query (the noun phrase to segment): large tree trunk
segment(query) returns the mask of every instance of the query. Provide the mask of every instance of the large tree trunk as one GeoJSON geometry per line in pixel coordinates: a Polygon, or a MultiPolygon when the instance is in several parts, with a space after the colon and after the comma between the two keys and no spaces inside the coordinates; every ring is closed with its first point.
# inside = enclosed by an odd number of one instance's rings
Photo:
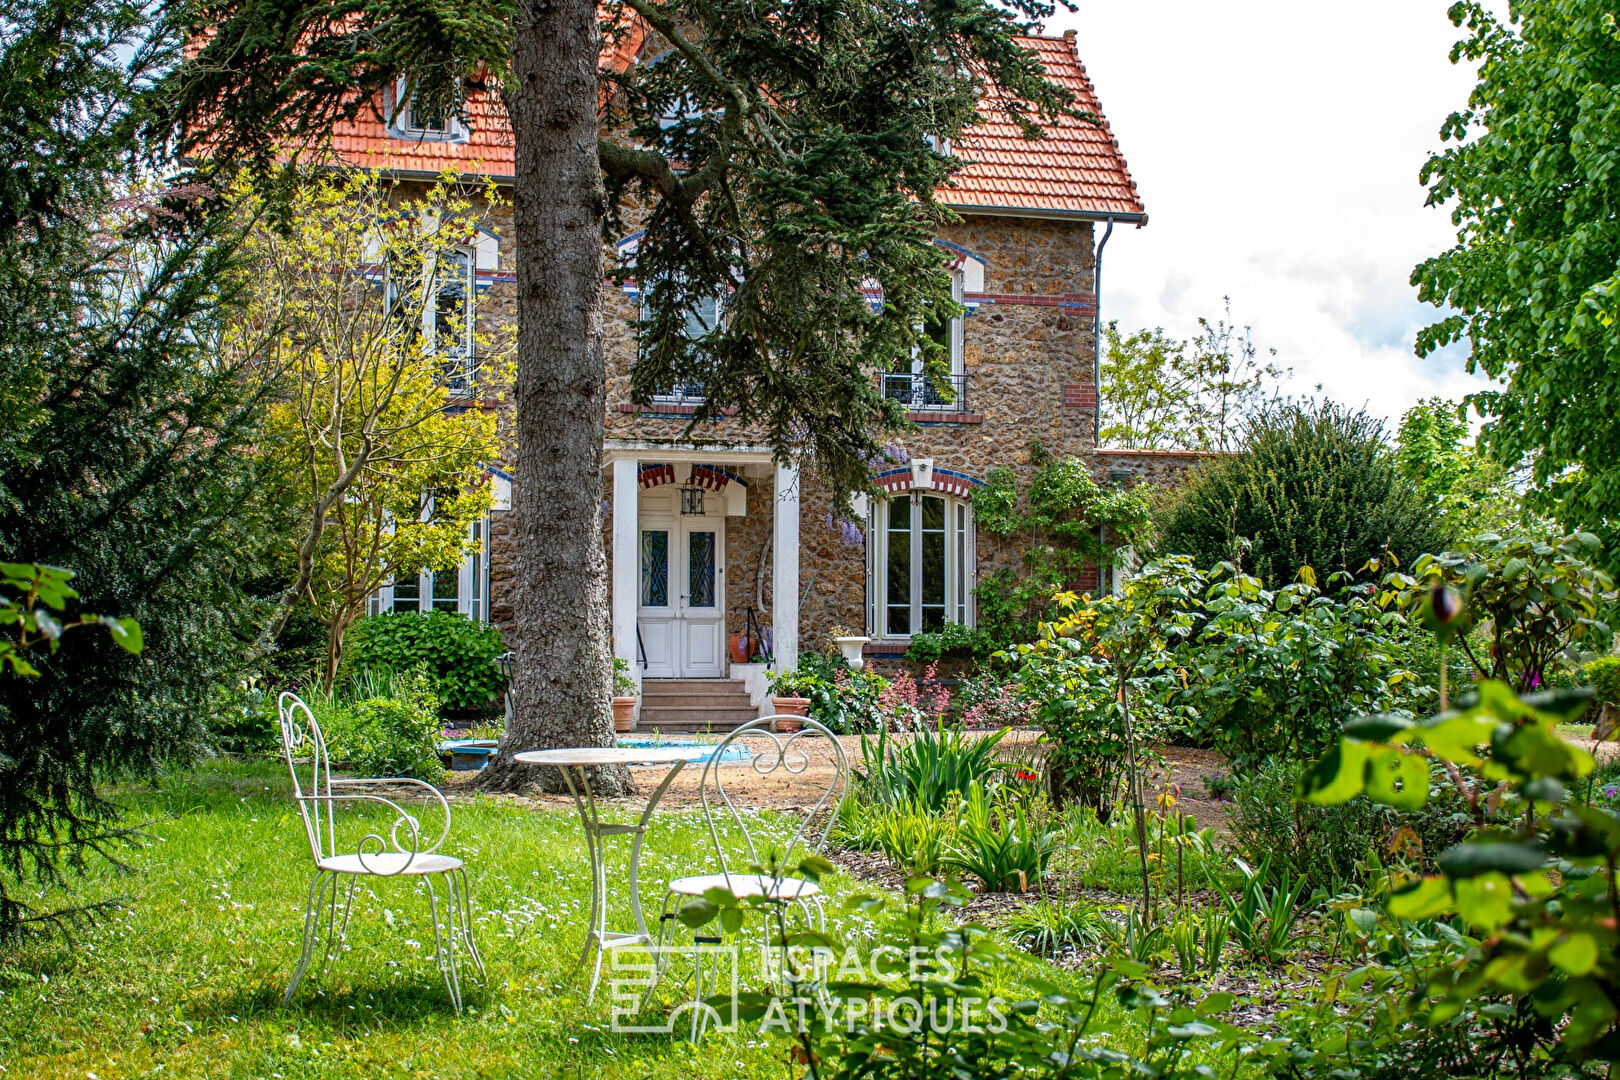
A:
{"type": "MultiPolygon", "coordinates": [[[[516,472],[512,502],[517,531],[515,578],[514,717],[481,781],[484,787],[513,791],[535,781],[560,789],[561,775],[515,764],[510,755],[523,750],[573,746],[612,746],[615,739],[610,707],[611,659],[601,505],[605,388],[601,311],[603,274],[601,228],[606,201],[597,153],[598,29],[595,0],[527,0],[515,32],[512,81],[502,89],[515,143],[514,217],[517,279],[516,472]]],[[[593,778],[593,787],[606,795],[634,790],[626,770],[616,768],[593,778]]]]}

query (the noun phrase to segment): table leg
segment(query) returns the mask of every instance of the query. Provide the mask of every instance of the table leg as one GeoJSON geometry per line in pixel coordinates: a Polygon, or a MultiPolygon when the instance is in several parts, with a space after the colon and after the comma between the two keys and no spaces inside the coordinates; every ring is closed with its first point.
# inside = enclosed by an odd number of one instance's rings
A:
{"type": "Polygon", "coordinates": [[[610,935],[606,927],[606,888],[604,840],[606,836],[629,834],[633,837],[629,866],[629,896],[637,933],[612,935],[614,945],[635,943],[650,944],[652,939],[645,922],[639,894],[639,863],[646,830],[659,801],[686,762],[676,760],[653,793],[636,825],[604,825],[587,777],[586,766],[560,767],[580,817],[586,841],[591,875],[592,896],[589,923],[583,948],[575,968],[576,974],[590,958],[594,946],[596,954],[587,1002],[592,1001],[599,981],[604,953],[609,944],[610,935]],[[578,784],[575,783],[574,769],[578,771],[578,784]]]}
{"type": "MultiPolygon", "coordinates": [[[[586,800],[581,798],[571,767],[561,767],[561,771],[579,814],[586,843],[591,880],[591,905],[584,945],[575,968],[576,974],[589,958],[593,944],[599,945],[599,915],[605,907],[603,892],[602,854],[599,848],[598,832],[594,818],[594,798],[588,810],[586,800]]],[[[580,769],[580,784],[590,793],[583,769],[580,769]]]]}
{"type": "Polygon", "coordinates": [[[650,941],[651,937],[644,919],[639,892],[639,863],[645,835],[651,818],[662,796],[685,765],[685,761],[675,761],[661,783],[653,792],[636,828],[633,838],[629,867],[629,883],[630,899],[638,933],[650,941]]]}

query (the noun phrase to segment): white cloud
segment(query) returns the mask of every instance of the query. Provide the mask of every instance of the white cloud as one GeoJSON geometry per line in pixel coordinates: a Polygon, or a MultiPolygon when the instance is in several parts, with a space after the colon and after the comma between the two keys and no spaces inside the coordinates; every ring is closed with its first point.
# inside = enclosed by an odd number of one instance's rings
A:
{"type": "Polygon", "coordinates": [[[1287,0],[1134,0],[1130,3],[1083,0],[1079,13],[1059,12],[1046,32],[1077,29],[1079,50],[1147,205],[1151,223],[1142,230],[1116,230],[1105,255],[1103,315],[1127,328],[1159,325],[1190,337],[1200,315],[1215,317],[1229,294],[1236,322],[1252,326],[1256,344],[1277,349],[1279,363],[1296,371],[1290,391],[1322,393],[1394,420],[1417,398],[1438,393],[1455,399],[1485,383],[1464,371],[1462,348],[1420,360],[1411,350],[1414,334],[1438,315],[1407,282],[1415,263],[1450,246],[1454,236],[1446,210],[1427,207],[1418,176],[1447,114],[1465,104],[1474,73],[1450,64],[1447,51],[1460,34],[1445,16],[1445,0],[1369,0],[1347,7],[1287,0]]]}

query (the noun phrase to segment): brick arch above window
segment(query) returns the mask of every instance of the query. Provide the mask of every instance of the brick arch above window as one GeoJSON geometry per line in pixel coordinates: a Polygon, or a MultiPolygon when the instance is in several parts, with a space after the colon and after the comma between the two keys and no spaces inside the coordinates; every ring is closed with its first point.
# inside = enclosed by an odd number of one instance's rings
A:
{"type": "Polygon", "coordinates": [[[985,481],[965,472],[935,466],[925,459],[918,459],[909,465],[875,474],[874,482],[887,496],[915,490],[932,490],[970,500],[976,487],[985,486],[985,481]]]}

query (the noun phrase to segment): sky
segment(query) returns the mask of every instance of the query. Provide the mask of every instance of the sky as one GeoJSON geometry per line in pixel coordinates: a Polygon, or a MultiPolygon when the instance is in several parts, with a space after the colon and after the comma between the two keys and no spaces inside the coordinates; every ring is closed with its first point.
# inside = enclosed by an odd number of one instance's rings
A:
{"type": "Polygon", "coordinates": [[[1486,382],[1465,372],[1466,345],[1420,360],[1412,350],[1415,332],[1438,315],[1407,282],[1414,265],[1455,240],[1447,210],[1427,207],[1418,175],[1448,114],[1466,103],[1474,72],[1449,62],[1447,51],[1460,34],[1444,15],[1450,0],[1365,0],[1348,6],[1312,0],[1080,0],[1077,13],[1060,12],[1045,24],[1047,34],[1077,29],[1079,51],[1147,207],[1150,221],[1143,229],[1117,228],[1104,255],[1102,315],[1127,330],[1160,325],[1179,338],[1196,334],[1198,316],[1220,317],[1228,295],[1234,323],[1251,327],[1255,343],[1293,372],[1284,393],[1315,394],[1366,409],[1395,423],[1414,401],[1433,394],[1457,399],[1486,382]]]}

